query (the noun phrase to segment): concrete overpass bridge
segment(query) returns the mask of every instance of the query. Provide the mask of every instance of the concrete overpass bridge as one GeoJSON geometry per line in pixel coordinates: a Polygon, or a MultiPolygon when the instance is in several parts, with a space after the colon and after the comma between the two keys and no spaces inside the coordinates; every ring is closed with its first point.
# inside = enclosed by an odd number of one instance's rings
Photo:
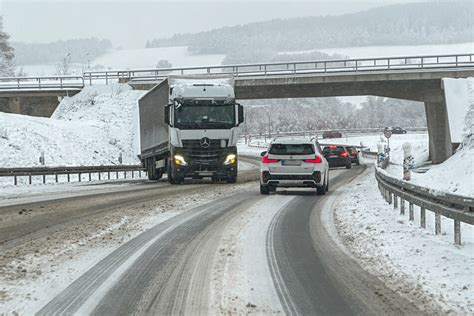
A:
{"type": "MultiPolygon", "coordinates": [[[[341,96],[360,96],[371,95],[424,102],[425,106],[430,143],[430,155],[433,163],[440,163],[452,155],[454,143],[452,143],[442,78],[459,78],[474,77],[474,53],[470,54],[417,56],[310,61],[195,67],[160,69],[122,70],[114,71],[85,72],[82,77],[82,85],[107,84],[114,82],[127,82],[137,89],[149,90],[154,87],[170,74],[189,75],[203,74],[212,75],[232,74],[236,79],[236,97],[241,100],[246,99],[295,98],[341,96]]],[[[0,81],[0,99],[5,91],[0,81]]],[[[30,90],[35,88],[30,85],[30,90]]]]}

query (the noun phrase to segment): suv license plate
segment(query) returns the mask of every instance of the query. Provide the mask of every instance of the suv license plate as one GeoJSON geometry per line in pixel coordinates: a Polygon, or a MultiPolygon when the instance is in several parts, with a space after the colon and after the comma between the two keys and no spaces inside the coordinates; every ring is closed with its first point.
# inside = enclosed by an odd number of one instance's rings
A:
{"type": "Polygon", "coordinates": [[[282,163],[282,165],[287,166],[299,166],[301,165],[301,161],[295,160],[283,160],[282,163]]]}

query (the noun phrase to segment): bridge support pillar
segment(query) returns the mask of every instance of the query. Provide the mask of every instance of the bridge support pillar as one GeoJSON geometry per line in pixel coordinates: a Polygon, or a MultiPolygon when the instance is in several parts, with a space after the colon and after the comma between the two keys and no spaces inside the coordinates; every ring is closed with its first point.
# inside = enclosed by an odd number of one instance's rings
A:
{"type": "Polygon", "coordinates": [[[449,126],[446,103],[444,99],[434,102],[425,102],[425,108],[429,138],[429,153],[432,163],[437,164],[441,163],[452,156],[453,151],[449,126]]]}
{"type": "Polygon", "coordinates": [[[9,99],[8,97],[8,101],[10,112],[10,113],[21,114],[21,98],[19,97],[10,97],[9,99]]]}

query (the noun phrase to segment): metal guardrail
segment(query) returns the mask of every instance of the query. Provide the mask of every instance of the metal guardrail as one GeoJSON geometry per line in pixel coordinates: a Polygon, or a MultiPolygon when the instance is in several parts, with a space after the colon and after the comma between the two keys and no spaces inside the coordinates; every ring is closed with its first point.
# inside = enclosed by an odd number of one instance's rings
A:
{"type": "Polygon", "coordinates": [[[432,55],[367,58],[349,59],[284,62],[222,65],[209,66],[155,69],[116,70],[98,71],[90,71],[84,73],[84,78],[87,83],[92,85],[94,81],[98,80],[103,81],[107,84],[112,80],[118,80],[124,82],[139,80],[143,81],[165,79],[169,74],[182,75],[208,74],[231,75],[238,77],[247,77],[281,75],[291,75],[314,74],[326,75],[330,73],[339,73],[373,71],[429,70],[452,68],[474,67],[474,54],[452,54],[448,55],[432,55]]]}
{"type": "Polygon", "coordinates": [[[42,90],[57,90],[80,89],[84,87],[84,76],[42,76],[40,77],[0,77],[0,91],[11,90],[15,91],[20,90],[35,90],[33,91],[42,90]]]}
{"type": "Polygon", "coordinates": [[[398,201],[400,198],[400,214],[405,215],[405,201],[408,201],[409,215],[409,221],[414,221],[414,205],[420,206],[420,226],[426,229],[426,210],[430,211],[435,213],[435,234],[441,234],[441,215],[454,220],[454,243],[461,246],[461,222],[474,225],[474,198],[472,197],[443,193],[437,194],[431,189],[420,186],[398,179],[391,177],[384,173],[378,168],[376,168],[375,175],[378,185],[383,197],[389,204],[393,203],[394,209],[398,209],[398,201]]]}
{"type": "Polygon", "coordinates": [[[111,173],[115,173],[115,179],[119,179],[119,173],[123,173],[125,179],[127,176],[127,172],[132,172],[131,177],[135,178],[135,172],[138,172],[139,178],[144,170],[141,165],[114,165],[110,166],[98,166],[50,167],[17,168],[0,168],[0,177],[13,177],[14,185],[18,185],[18,177],[28,177],[28,183],[32,185],[32,176],[42,176],[42,184],[46,183],[46,176],[55,176],[55,182],[58,182],[58,175],[67,175],[67,182],[71,182],[71,174],[77,174],[78,183],[82,181],[82,174],[88,174],[88,181],[92,181],[91,174],[98,174],[98,180],[101,180],[101,175],[105,173],[107,179],[111,179],[111,173]]]}

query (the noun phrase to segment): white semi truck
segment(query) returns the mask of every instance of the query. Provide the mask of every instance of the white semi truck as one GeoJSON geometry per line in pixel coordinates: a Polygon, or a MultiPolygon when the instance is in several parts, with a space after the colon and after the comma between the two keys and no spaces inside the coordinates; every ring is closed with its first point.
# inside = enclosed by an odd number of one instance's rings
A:
{"type": "Polygon", "coordinates": [[[238,134],[237,127],[244,121],[243,107],[235,102],[234,77],[212,76],[170,76],[153,88],[139,100],[140,138],[141,149],[140,160],[147,171],[149,180],[158,180],[167,172],[168,181],[173,184],[179,184],[187,178],[201,179],[208,176],[214,181],[226,181],[230,183],[236,182],[237,176],[237,140],[238,134]]]}

